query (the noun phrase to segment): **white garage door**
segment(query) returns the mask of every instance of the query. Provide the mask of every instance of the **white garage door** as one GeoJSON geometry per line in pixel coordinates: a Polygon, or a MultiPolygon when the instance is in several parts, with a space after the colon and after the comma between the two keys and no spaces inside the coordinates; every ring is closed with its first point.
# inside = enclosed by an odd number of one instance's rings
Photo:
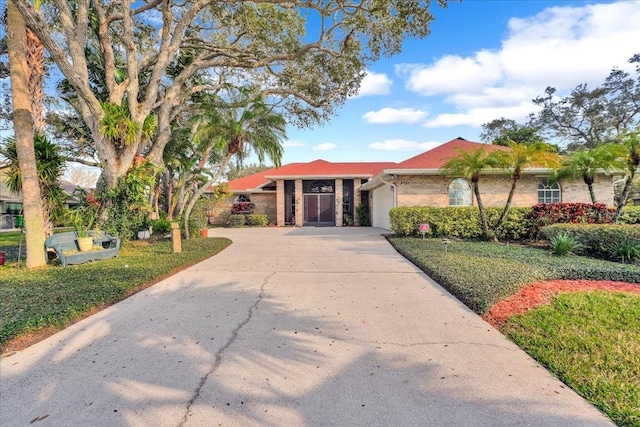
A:
{"type": "Polygon", "coordinates": [[[386,185],[377,189],[373,190],[372,203],[372,226],[390,230],[389,211],[394,205],[394,196],[395,198],[394,190],[391,186],[386,185]]]}

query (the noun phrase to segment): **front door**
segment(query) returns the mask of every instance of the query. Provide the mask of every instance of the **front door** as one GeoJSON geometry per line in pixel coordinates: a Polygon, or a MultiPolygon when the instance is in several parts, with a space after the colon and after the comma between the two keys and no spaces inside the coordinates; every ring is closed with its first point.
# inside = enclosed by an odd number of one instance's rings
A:
{"type": "Polygon", "coordinates": [[[334,208],[334,193],[328,194],[318,193],[320,194],[304,194],[304,221],[305,225],[310,225],[317,226],[328,225],[332,226],[335,225],[334,208]]]}

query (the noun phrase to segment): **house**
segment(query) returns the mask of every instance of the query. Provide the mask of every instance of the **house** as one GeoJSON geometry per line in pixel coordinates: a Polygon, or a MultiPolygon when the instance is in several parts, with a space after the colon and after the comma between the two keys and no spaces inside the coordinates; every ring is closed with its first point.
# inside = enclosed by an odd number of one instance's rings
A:
{"type": "MultiPolygon", "coordinates": [[[[368,206],[373,226],[390,230],[388,210],[397,206],[472,206],[476,204],[470,183],[461,178],[445,176],[440,169],[450,159],[458,155],[460,150],[509,150],[505,147],[488,145],[457,138],[400,163],[387,162],[336,163],[318,160],[307,163],[292,163],[228,182],[228,190],[232,196],[220,212],[228,212],[233,202],[251,202],[255,204],[255,212],[267,214],[271,222],[277,225],[317,226],[321,225],[342,226],[348,218],[356,220],[355,207],[362,203],[368,206]]],[[[590,198],[586,185],[581,181],[555,183],[549,180],[552,171],[547,168],[532,168],[524,170],[512,202],[512,206],[530,206],[540,203],[563,202],[579,202],[590,203],[590,198]]],[[[504,206],[511,187],[511,178],[506,170],[494,170],[482,175],[480,185],[484,206],[504,206]]],[[[594,184],[594,189],[600,203],[614,205],[613,180],[611,176],[599,175],[594,184]]],[[[209,218],[212,223],[220,223],[219,216],[213,215],[209,218]]]]}

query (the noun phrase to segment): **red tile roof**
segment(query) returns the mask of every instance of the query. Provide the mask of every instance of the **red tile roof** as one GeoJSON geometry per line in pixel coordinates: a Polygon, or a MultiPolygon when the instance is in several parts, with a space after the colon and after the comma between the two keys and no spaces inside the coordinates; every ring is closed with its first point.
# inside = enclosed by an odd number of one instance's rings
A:
{"type": "Polygon", "coordinates": [[[228,184],[231,191],[247,191],[255,189],[264,185],[272,181],[266,177],[289,177],[293,178],[342,176],[343,177],[372,177],[376,175],[384,169],[396,167],[398,163],[390,162],[344,162],[334,163],[320,159],[306,163],[292,163],[284,165],[279,168],[273,168],[251,175],[231,181],[228,184]]]}
{"type": "Polygon", "coordinates": [[[459,155],[459,150],[466,151],[476,150],[480,148],[486,149],[489,152],[497,150],[510,150],[506,147],[468,141],[459,137],[437,147],[406,160],[393,167],[393,169],[439,169],[450,159],[459,155]]]}
{"type": "Polygon", "coordinates": [[[374,177],[386,169],[440,169],[449,159],[458,155],[460,150],[468,151],[483,148],[488,151],[501,150],[507,150],[509,148],[468,141],[462,138],[456,138],[433,149],[413,157],[400,163],[388,162],[346,162],[334,163],[320,159],[306,163],[291,163],[277,168],[273,168],[228,182],[229,189],[234,192],[249,191],[254,190],[271,182],[268,177],[287,177],[287,179],[310,177],[374,177]]]}

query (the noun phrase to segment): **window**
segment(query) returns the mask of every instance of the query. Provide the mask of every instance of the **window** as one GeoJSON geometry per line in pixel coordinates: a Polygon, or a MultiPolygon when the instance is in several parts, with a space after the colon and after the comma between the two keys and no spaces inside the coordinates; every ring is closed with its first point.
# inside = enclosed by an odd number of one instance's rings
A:
{"type": "Polygon", "coordinates": [[[548,179],[547,179],[539,183],[538,190],[538,203],[559,203],[561,200],[561,192],[559,184],[556,182],[552,182],[548,179]]]}
{"type": "Polygon", "coordinates": [[[250,196],[245,194],[241,194],[237,196],[235,202],[241,203],[250,202],[251,202],[250,196]]]}
{"type": "Polygon", "coordinates": [[[461,178],[456,178],[450,183],[449,188],[449,206],[471,206],[472,204],[471,189],[469,183],[465,180],[461,178]]]}

